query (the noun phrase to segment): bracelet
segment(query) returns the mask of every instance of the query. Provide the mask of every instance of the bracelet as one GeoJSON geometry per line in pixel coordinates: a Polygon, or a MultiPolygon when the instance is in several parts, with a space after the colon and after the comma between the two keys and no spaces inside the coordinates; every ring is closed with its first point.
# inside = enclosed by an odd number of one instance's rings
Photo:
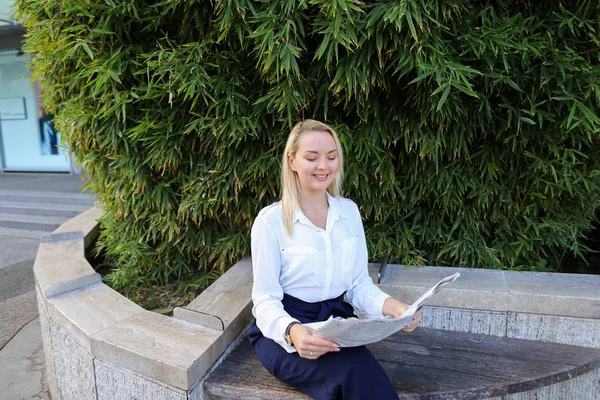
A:
{"type": "Polygon", "coordinates": [[[284,338],[287,344],[291,346],[295,346],[294,345],[291,338],[290,333],[292,327],[297,324],[301,324],[297,321],[292,321],[287,327],[284,334],[284,338]]]}

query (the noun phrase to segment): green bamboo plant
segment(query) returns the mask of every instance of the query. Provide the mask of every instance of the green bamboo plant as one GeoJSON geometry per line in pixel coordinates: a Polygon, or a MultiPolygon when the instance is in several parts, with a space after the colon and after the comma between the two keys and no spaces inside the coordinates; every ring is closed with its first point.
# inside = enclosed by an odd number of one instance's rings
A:
{"type": "Polygon", "coordinates": [[[45,108],[56,115],[56,125],[82,165],[105,211],[99,245],[120,267],[110,276],[114,285],[124,286],[141,279],[165,283],[190,271],[221,272],[249,252],[249,229],[259,209],[278,199],[279,160],[289,128],[301,118],[315,118],[331,124],[338,131],[347,155],[345,194],[360,205],[373,262],[388,254],[390,262],[526,270],[560,270],[566,253],[582,257],[587,249],[583,242],[595,219],[600,191],[600,4],[596,1],[511,1],[421,0],[387,1],[305,0],[268,1],[17,0],[19,18],[28,30],[26,45],[33,77],[42,83],[45,108]]]}

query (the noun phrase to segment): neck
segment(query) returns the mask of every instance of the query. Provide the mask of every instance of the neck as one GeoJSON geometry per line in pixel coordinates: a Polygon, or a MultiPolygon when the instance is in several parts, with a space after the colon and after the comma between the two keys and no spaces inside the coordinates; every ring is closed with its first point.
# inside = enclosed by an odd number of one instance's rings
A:
{"type": "Polygon", "coordinates": [[[310,192],[302,191],[300,197],[300,205],[303,210],[310,209],[308,210],[328,209],[328,201],[325,192],[310,192]]]}

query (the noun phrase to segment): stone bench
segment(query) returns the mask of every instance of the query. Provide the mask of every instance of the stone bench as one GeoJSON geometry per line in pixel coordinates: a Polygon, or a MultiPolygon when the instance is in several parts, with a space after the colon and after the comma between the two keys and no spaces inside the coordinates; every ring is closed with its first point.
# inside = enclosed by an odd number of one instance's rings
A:
{"type": "MultiPolygon", "coordinates": [[[[249,259],[241,260],[187,306],[175,309],[173,318],[144,310],[105,285],[85,258],[86,250],[94,241],[102,211],[93,207],[42,238],[34,269],[49,387],[53,400],[129,400],[135,398],[181,400],[199,400],[209,396],[225,398],[218,390],[234,390],[233,382],[254,384],[255,378],[262,375],[275,392],[272,399],[299,395],[271,377],[257,361],[244,333],[252,319],[251,304],[252,267],[249,259]],[[246,370],[227,372],[227,366],[237,357],[245,362],[233,362],[246,370]]],[[[388,293],[410,304],[441,278],[455,272],[461,272],[461,278],[437,294],[423,310],[422,331],[394,337],[372,346],[392,378],[413,370],[413,385],[436,369],[444,372],[428,380],[432,386],[406,386],[396,383],[403,396],[417,398],[436,398],[433,390],[452,390],[448,385],[454,382],[456,390],[463,390],[463,398],[498,396],[508,400],[543,399],[600,400],[600,376],[597,353],[600,348],[600,276],[484,270],[460,268],[388,266],[369,264],[370,276],[388,293]],[[533,363],[519,370],[520,381],[511,381],[510,368],[495,365],[499,360],[523,357],[507,357],[495,354],[486,361],[476,349],[482,344],[505,343],[508,355],[518,353],[518,342],[527,343],[529,355],[547,354],[552,347],[560,354],[561,344],[588,348],[575,364],[567,354],[582,351],[572,347],[547,370],[533,363]],[[488,386],[472,384],[473,395],[459,387],[465,376],[449,373],[448,364],[457,372],[464,373],[460,368],[472,366],[476,372],[490,379],[488,386]],[[471,345],[470,350],[449,356],[451,338],[462,346],[471,345]],[[485,370],[507,372],[505,377],[480,373],[485,370]],[[428,368],[417,363],[435,359],[434,367],[428,368]],[[392,363],[384,357],[397,354],[392,363]],[[481,362],[472,361],[475,353],[481,362]],[[390,346],[396,353],[380,346],[390,346]],[[455,362],[464,356],[466,361],[455,362]],[[522,369],[532,374],[521,374],[522,369]]]]}
{"type": "MultiPolygon", "coordinates": [[[[401,399],[472,399],[491,398],[549,387],[554,393],[538,398],[559,399],[585,399],[587,394],[589,399],[598,399],[588,390],[594,390],[593,379],[590,386],[580,385],[576,390],[554,386],[592,372],[599,380],[600,350],[575,346],[460,332],[454,332],[425,328],[418,328],[410,334],[400,332],[383,341],[368,346],[388,374],[401,399]]],[[[244,340],[204,381],[205,400],[244,399],[308,399],[309,397],[296,391],[292,387],[270,375],[260,362],[248,340],[244,340]]]]}

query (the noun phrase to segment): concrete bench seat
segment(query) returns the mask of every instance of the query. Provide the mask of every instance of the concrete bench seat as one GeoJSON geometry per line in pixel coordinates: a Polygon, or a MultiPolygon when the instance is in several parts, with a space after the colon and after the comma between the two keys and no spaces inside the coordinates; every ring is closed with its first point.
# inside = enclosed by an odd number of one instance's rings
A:
{"type": "MultiPolygon", "coordinates": [[[[474,399],[491,398],[529,391],[566,381],[600,369],[600,349],[469,333],[445,331],[428,328],[419,328],[410,334],[400,332],[383,341],[368,346],[390,377],[401,399],[474,399]]],[[[230,399],[306,399],[310,398],[270,375],[260,362],[248,340],[244,339],[206,379],[204,385],[205,399],[219,400],[230,399]]]]}
{"type": "MultiPolygon", "coordinates": [[[[93,208],[61,225],[54,233],[43,236],[35,263],[34,270],[49,389],[54,400],[147,399],[193,400],[208,399],[262,399],[307,398],[271,376],[259,362],[244,333],[252,318],[251,310],[252,266],[249,258],[241,260],[189,304],[175,309],[172,318],[146,311],[105,285],[85,257],[86,250],[94,241],[99,231],[98,220],[102,213],[101,209],[93,208]]],[[[477,399],[494,397],[498,400],[600,400],[600,276],[451,268],[369,264],[371,278],[387,293],[407,303],[412,303],[434,283],[457,271],[462,278],[438,294],[423,309],[422,328],[411,334],[399,334],[371,346],[404,399],[477,399]]]]}

